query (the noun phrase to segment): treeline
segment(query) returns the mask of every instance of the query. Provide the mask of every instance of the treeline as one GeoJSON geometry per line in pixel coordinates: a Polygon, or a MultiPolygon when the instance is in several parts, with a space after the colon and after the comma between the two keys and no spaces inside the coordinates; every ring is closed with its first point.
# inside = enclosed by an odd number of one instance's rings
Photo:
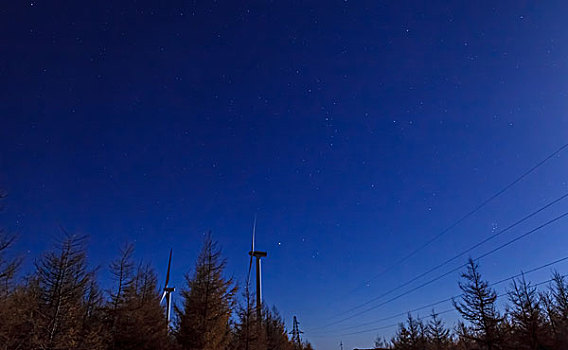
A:
{"type": "Polygon", "coordinates": [[[507,304],[502,313],[497,306],[498,294],[480,274],[478,265],[471,258],[466,270],[461,276],[459,286],[462,291],[461,297],[453,301],[453,306],[462,317],[454,329],[448,328],[434,310],[428,319],[424,320],[409,314],[406,321],[398,325],[398,329],[392,339],[388,340],[378,337],[374,345],[378,349],[413,350],[562,350],[568,350],[568,280],[555,271],[546,290],[539,292],[536,287],[523,277],[513,281],[506,294],[507,304]]]}
{"type": "Polygon", "coordinates": [[[17,271],[21,261],[12,257],[13,238],[4,232],[0,232],[0,350],[31,349],[54,350],[64,349],[115,350],[185,350],[258,350],[262,349],[287,350],[312,349],[310,344],[291,340],[282,318],[275,309],[264,308],[261,319],[257,318],[254,305],[247,285],[239,291],[235,282],[224,276],[226,261],[222,258],[220,250],[209,234],[205,239],[201,252],[191,273],[186,274],[186,282],[179,294],[180,303],[174,307],[174,322],[168,327],[164,306],[160,304],[160,294],[156,272],[150,264],[136,262],[133,258],[134,246],[126,245],[108,267],[112,276],[112,289],[102,290],[97,280],[99,269],[90,269],[87,259],[85,239],[67,233],[54,249],[44,254],[35,261],[33,271],[23,278],[17,279],[17,271]]]}

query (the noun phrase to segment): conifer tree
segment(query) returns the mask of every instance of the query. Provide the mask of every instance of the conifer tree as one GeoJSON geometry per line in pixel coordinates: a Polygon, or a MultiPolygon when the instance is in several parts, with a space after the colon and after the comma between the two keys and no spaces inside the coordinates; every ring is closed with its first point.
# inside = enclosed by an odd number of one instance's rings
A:
{"type": "Polygon", "coordinates": [[[553,280],[548,295],[548,312],[554,337],[554,342],[557,348],[562,348],[560,349],[568,348],[568,283],[565,277],[558,272],[554,272],[552,280],[553,280]]]}
{"type": "MultiPolygon", "coordinates": [[[[21,261],[20,259],[9,256],[10,250],[12,248],[15,241],[15,236],[7,232],[4,228],[0,227],[0,304],[4,298],[5,299],[10,291],[14,287],[13,284],[14,278],[21,261]]],[[[0,190],[0,200],[5,199],[5,193],[0,190]]],[[[2,206],[0,204],[0,211],[2,210],[2,206]]]]}
{"type": "Polygon", "coordinates": [[[407,317],[406,326],[404,323],[400,323],[397,331],[391,342],[393,344],[393,348],[397,350],[424,350],[426,346],[426,329],[423,323],[420,319],[416,319],[409,313],[407,317]]]}
{"type": "Polygon", "coordinates": [[[120,251],[119,257],[110,263],[110,268],[114,281],[114,288],[109,291],[109,302],[107,307],[110,323],[111,333],[110,348],[123,350],[146,349],[168,349],[170,341],[168,335],[167,323],[164,312],[159,302],[159,294],[157,290],[157,278],[153,269],[147,264],[140,263],[136,269],[133,261],[134,245],[126,244],[120,251]]]}
{"type": "Polygon", "coordinates": [[[383,349],[386,348],[390,348],[390,342],[384,338],[379,335],[375,338],[374,343],[374,347],[383,349]]]}
{"type": "Polygon", "coordinates": [[[443,321],[439,318],[437,313],[433,310],[432,310],[430,322],[429,320],[426,331],[428,336],[428,340],[431,345],[431,349],[436,350],[440,350],[447,349],[451,341],[450,330],[446,328],[443,321]]]}
{"type": "Polygon", "coordinates": [[[134,280],[133,275],[134,264],[132,257],[134,250],[134,246],[128,242],[121,249],[119,258],[111,262],[110,269],[115,285],[115,289],[109,292],[112,310],[117,310],[124,301],[124,295],[126,290],[134,280]]]}
{"type": "Polygon", "coordinates": [[[20,263],[19,259],[9,257],[9,250],[13,245],[15,238],[13,235],[10,235],[0,228],[0,302],[7,297],[10,291],[13,287],[14,278],[20,263]]]}
{"type": "Polygon", "coordinates": [[[488,282],[483,280],[478,270],[478,265],[471,259],[469,259],[467,271],[461,275],[465,282],[459,282],[459,286],[463,293],[460,302],[453,301],[454,306],[464,319],[470,323],[470,333],[478,344],[485,349],[490,350],[494,350],[500,347],[499,323],[502,321],[496,306],[497,293],[490,288],[488,282]]]}
{"type": "Polygon", "coordinates": [[[39,287],[35,278],[28,278],[25,284],[18,285],[9,295],[2,307],[2,322],[0,322],[0,349],[4,350],[13,349],[39,349],[43,344],[40,337],[41,325],[40,319],[39,304],[40,297],[39,292],[39,287]]]}
{"type": "Polygon", "coordinates": [[[233,329],[233,335],[231,343],[231,348],[241,350],[256,350],[260,344],[259,345],[260,339],[258,330],[260,329],[256,315],[253,298],[250,292],[250,283],[246,283],[242,295],[243,299],[242,302],[237,305],[236,313],[237,319],[233,329]]]}
{"type": "Polygon", "coordinates": [[[47,252],[36,264],[36,271],[35,276],[39,290],[39,307],[40,323],[38,336],[42,348],[49,349],[77,349],[83,347],[85,327],[91,322],[89,318],[87,301],[89,297],[89,292],[94,290],[95,277],[93,271],[88,270],[84,243],[85,239],[67,234],[56,251],[47,252]]]}
{"type": "Polygon", "coordinates": [[[475,338],[470,328],[465,325],[465,323],[460,320],[457,324],[455,328],[456,340],[456,349],[463,350],[468,350],[472,349],[479,348],[476,344],[475,338]]]}
{"type": "Polygon", "coordinates": [[[169,349],[171,344],[168,335],[168,326],[163,307],[160,305],[159,294],[157,290],[157,278],[153,269],[147,264],[141,264],[136,270],[132,279],[125,287],[121,301],[116,311],[116,320],[114,325],[113,340],[113,348],[123,350],[153,350],[169,349]]]}
{"type": "Polygon", "coordinates": [[[182,292],[183,304],[182,308],[176,308],[179,320],[177,335],[178,341],[182,348],[188,350],[223,350],[229,346],[230,338],[230,322],[236,289],[233,284],[232,279],[223,277],[226,261],[222,258],[220,250],[212,239],[209,233],[205,238],[201,252],[198,257],[193,275],[186,275],[187,286],[182,292]]]}
{"type": "Polygon", "coordinates": [[[12,247],[14,241],[14,237],[9,235],[0,228],[0,344],[8,342],[10,334],[10,321],[15,321],[15,313],[18,305],[14,303],[15,295],[13,295],[15,286],[14,279],[16,272],[20,262],[18,259],[11,259],[8,257],[10,248],[12,247]]]}
{"type": "Polygon", "coordinates": [[[536,288],[530,285],[523,276],[520,280],[514,281],[508,294],[510,302],[512,303],[512,308],[509,313],[513,326],[513,330],[514,340],[518,349],[524,349],[535,350],[543,348],[546,336],[544,316],[541,307],[536,288]]]}
{"type": "Polygon", "coordinates": [[[294,348],[292,343],[288,337],[284,322],[282,318],[276,308],[274,307],[270,311],[266,306],[263,313],[264,315],[264,327],[266,335],[266,350],[291,350],[294,348]]]}

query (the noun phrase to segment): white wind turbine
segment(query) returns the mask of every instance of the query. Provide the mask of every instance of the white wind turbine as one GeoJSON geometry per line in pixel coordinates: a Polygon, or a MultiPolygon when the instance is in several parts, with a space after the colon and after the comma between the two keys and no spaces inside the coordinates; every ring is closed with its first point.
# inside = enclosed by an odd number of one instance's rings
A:
{"type": "Polygon", "coordinates": [[[255,242],[256,220],[256,216],[254,220],[253,227],[252,240],[251,251],[249,251],[250,258],[248,275],[247,282],[247,286],[249,282],[252,266],[253,257],[256,258],[256,307],[257,317],[260,321],[262,312],[262,302],[261,279],[261,258],[267,256],[267,252],[259,251],[255,251],[255,242]]]}
{"type": "Polygon", "coordinates": [[[166,301],[166,313],[168,329],[169,329],[170,324],[170,320],[172,301],[172,294],[175,290],[175,288],[173,287],[169,287],[168,282],[169,284],[170,273],[172,254],[172,248],[170,251],[166,278],[163,291],[162,297],[160,301],[160,303],[162,303],[165,297],[166,301]]]}

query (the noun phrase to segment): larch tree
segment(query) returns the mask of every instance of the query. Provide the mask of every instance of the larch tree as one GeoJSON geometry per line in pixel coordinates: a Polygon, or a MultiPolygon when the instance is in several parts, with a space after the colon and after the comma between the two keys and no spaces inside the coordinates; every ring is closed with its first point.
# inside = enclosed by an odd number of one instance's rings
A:
{"type": "Polygon", "coordinates": [[[451,330],[447,329],[443,321],[438,317],[439,315],[432,309],[431,318],[428,323],[426,330],[428,336],[428,340],[430,344],[430,348],[434,350],[442,350],[448,348],[452,341],[450,331],[451,330]]]}
{"type": "Polygon", "coordinates": [[[480,346],[488,350],[494,350],[500,348],[500,334],[499,325],[502,319],[496,307],[497,294],[494,290],[490,288],[488,282],[483,280],[478,270],[478,265],[471,259],[469,259],[466,272],[460,276],[466,281],[459,282],[459,286],[463,293],[460,301],[453,301],[453,305],[465,320],[469,322],[470,326],[470,333],[480,346]]]}
{"type": "MultiPolygon", "coordinates": [[[[15,236],[7,232],[4,228],[0,227],[0,302],[7,297],[8,294],[13,287],[13,283],[15,275],[22,260],[11,256],[10,255],[10,248],[12,248],[15,241],[15,236]]],[[[4,192],[0,190],[0,200],[3,200],[6,196],[4,192]]],[[[3,209],[0,205],[0,211],[3,209]]]]}
{"type": "MultiPolygon", "coordinates": [[[[17,270],[22,260],[11,257],[11,252],[15,239],[13,235],[9,234],[2,228],[0,228],[0,345],[1,350],[3,345],[7,349],[15,346],[19,341],[19,330],[23,325],[21,316],[22,306],[17,303],[20,295],[20,287],[15,285],[14,281],[17,270]]],[[[4,198],[4,193],[0,191],[0,199],[4,198]]]]}
{"type": "Polygon", "coordinates": [[[48,252],[36,263],[35,279],[37,283],[39,298],[39,332],[38,336],[41,343],[41,348],[48,349],[68,349],[97,348],[101,344],[85,344],[87,340],[99,341],[85,334],[95,321],[91,318],[93,305],[89,305],[89,301],[94,302],[97,298],[91,293],[97,293],[94,271],[88,270],[86,258],[86,250],[84,244],[85,239],[67,234],[56,250],[48,252]]]}
{"type": "Polygon", "coordinates": [[[256,315],[256,311],[254,301],[250,291],[250,283],[246,283],[242,295],[242,301],[237,304],[236,311],[237,320],[233,328],[233,334],[231,344],[231,349],[238,350],[256,350],[259,346],[260,339],[259,332],[260,327],[256,315]]]}
{"type": "Polygon", "coordinates": [[[568,283],[565,277],[556,271],[553,276],[548,299],[549,316],[554,334],[554,340],[556,347],[564,349],[568,348],[568,283]]]}
{"type": "Polygon", "coordinates": [[[133,260],[134,244],[127,243],[120,250],[119,256],[109,265],[114,284],[112,289],[108,291],[109,298],[106,310],[107,310],[110,332],[109,348],[124,350],[168,349],[170,344],[166,319],[163,309],[160,305],[159,294],[157,288],[157,279],[155,271],[147,264],[140,263],[136,268],[133,260]]]}
{"type": "Polygon", "coordinates": [[[114,329],[112,342],[113,348],[123,350],[164,350],[171,348],[171,342],[168,335],[168,327],[163,307],[160,304],[159,294],[157,288],[157,278],[154,270],[148,264],[140,264],[134,273],[132,279],[125,285],[119,306],[116,310],[116,320],[114,324],[114,329]]]}
{"type": "Polygon", "coordinates": [[[538,350],[544,347],[547,337],[545,320],[538,295],[535,287],[528,283],[523,277],[517,281],[513,281],[511,288],[508,294],[512,307],[509,312],[512,323],[513,338],[518,349],[538,350]]]}
{"type": "Polygon", "coordinates": [[[134,263],[132,259],[134,248],[133,244],[127,243],[120,250],[119,257],[112,261],[109,266],[110,272],[112,277],[113,285],[111,289],[107,291],[109,300],[106,306],[107,324],[110,334],[109,349],[117,349],[124,345],[119,341],[125,332],[120,327],[124,318],[129,318],[130,316],[127,311],[125,294],[125,290],[131,285],[134,279],[134,263]]]}
{"type": "Polygon", "coordinates": [[[266,337],[266,350],[293,350],[294,348],[293,344],[288,337],[288,334],[283,320],[281,316],[274,306],[270,311],[266,306],[263,313],[264,315],[264,320],[263,320],[266,337]]]}
{"type": "Polygon", "coordinates": [[[120,250],[120,256],[111,262],[109,267],[114,281],[114,289],[109,292],[112,310],[117,310],[124,302],[125,291],[134,280],[134,263],[132,257],[134,250],[134,246],[130,243],[126,243],[120,250]]]}
{"type": "Polygon", "coordinates": [[[415,318],[409,313],[407,317],[406,324],[400,323],[397,331],[391,342],[393,346],[393,349],[400,350],[424,350],[426,347],[426,328],[421,320],[415,318]]]}
{"type": "Polygon", "coordinates": [[[192,350],[222,350],[229,347],[231,335],[231,318],[236,290],[232,280],[224,276],[226,260],[222,258],[220,250],[209,232],[206,236],[192,275],[186,274],[187,287],[181,293],[183,304],[180,308],[175,307],[178,316],[177,337],[179,343],[183,349],[192,350]]]}

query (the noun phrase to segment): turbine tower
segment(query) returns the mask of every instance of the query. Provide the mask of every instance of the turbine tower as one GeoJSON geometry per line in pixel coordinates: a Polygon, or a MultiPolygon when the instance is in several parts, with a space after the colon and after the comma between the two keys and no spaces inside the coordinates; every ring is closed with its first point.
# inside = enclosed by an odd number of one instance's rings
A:
{"type": "Polygon", "coordinates": [[[162,296],[162,297],[160,301],[161,304],[165,297],[166,301],[166,313],[168,330],[169,330],[170,322],[171,309],[172,303],[172,294],[175,290],[175,288],[168,285],[169,281],[171,264],[172,254],[172,249],[170,249],[169,259],[166,278],[162,296]]]}
{"type": "Polygon", "coordinates": [[[252,241],[251,250],[249,252],[250,258],[247,285],[250,280],[250,275],[252,268],[253,257],[256,258],[256,307],[257,319],[260,320],[262,313],[262,301],[261,278],[261,258],[266,257],[268,252],[259,251],[255,250],[255,241],[256,221],[256,217],[255,217],[253,225],[252,241]]]}

